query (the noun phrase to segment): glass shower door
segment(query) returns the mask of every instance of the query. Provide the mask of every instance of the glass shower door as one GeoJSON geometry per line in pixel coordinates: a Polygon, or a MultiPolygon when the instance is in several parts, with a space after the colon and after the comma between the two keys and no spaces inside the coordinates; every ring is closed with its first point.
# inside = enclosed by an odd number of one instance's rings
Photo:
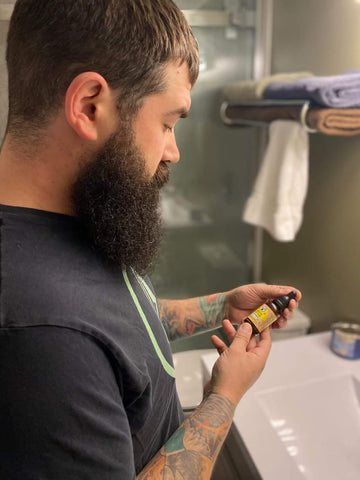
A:
{"type": "Polygon", "coordinates": [[[256,1],[226,0],[177,0],[176,2],[186,15],[199,44],[200,56],[200,76],[193,90],[191,111],[188,119],[179,121],[175,131],[181,156],[180,162],[171,168],[171,180],[164,190],[162,198],[162,208],[166,229],[166,234],[159,261],[151,277],[159,297],[166,298],[186,298],[230,289],[251,280],[251,260],[252,228],[242,222],[242,211],[252,185],[257,146],[257,132],[253,129],[232,128],[223,124],[220,118],[221,92],[223,86],[229,82],[253,79],[255,40],[255,13],[256,1]]]}

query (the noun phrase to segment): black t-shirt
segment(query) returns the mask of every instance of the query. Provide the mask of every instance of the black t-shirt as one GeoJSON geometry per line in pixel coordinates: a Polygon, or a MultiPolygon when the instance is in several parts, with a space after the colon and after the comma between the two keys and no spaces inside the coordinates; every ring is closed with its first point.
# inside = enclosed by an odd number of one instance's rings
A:
{"type": "Polygon", "coordinates": [[[0,206],[1,283],[0,312],[0,480],[121,480],[134,479],[182,422],[182,414],[177,395],[170,347],[158,315],[155,296],[148,279],[139,277],[134,271],[111,268],[105,264],[85,237],[76,218],[37,210],[0,206]]]}

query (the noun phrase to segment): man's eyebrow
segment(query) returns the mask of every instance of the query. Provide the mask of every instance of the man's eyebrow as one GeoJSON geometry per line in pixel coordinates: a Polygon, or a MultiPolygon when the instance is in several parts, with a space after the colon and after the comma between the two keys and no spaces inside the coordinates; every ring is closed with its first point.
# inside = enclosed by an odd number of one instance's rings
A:
{"type": "Polygon", "coordinates": [[[189,110],[188,110],[185,108],[180,108],[173,111],[167,113],[166,116],[177,116],[180,118],[187,118],[189,114],[189,110]]]}

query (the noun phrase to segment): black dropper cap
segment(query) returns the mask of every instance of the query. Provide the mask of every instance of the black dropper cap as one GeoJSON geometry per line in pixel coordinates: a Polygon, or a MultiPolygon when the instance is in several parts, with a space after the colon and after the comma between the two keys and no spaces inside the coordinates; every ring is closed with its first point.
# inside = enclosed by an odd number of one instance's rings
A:
{"type": "Polygon", "coordinates": [[[272,302],[276,307],[279,313],[283,312],[288,306],[292,298],[293,300],[296,296],[296,292],[292,291],[287,295],[281,296],[274,299],[272,302]]]}

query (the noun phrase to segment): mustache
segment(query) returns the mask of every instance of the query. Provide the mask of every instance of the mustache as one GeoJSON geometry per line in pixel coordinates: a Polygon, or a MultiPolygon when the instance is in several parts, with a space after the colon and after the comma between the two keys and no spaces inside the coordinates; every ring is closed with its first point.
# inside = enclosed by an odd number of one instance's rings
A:
{"type": "Polygon", "coordinates": [[[167,163],[163,161],[161,161],[153,177],[152,181],[159,189],[161,188],[169,181],[170,177],[170,170],[167,163]]]}

